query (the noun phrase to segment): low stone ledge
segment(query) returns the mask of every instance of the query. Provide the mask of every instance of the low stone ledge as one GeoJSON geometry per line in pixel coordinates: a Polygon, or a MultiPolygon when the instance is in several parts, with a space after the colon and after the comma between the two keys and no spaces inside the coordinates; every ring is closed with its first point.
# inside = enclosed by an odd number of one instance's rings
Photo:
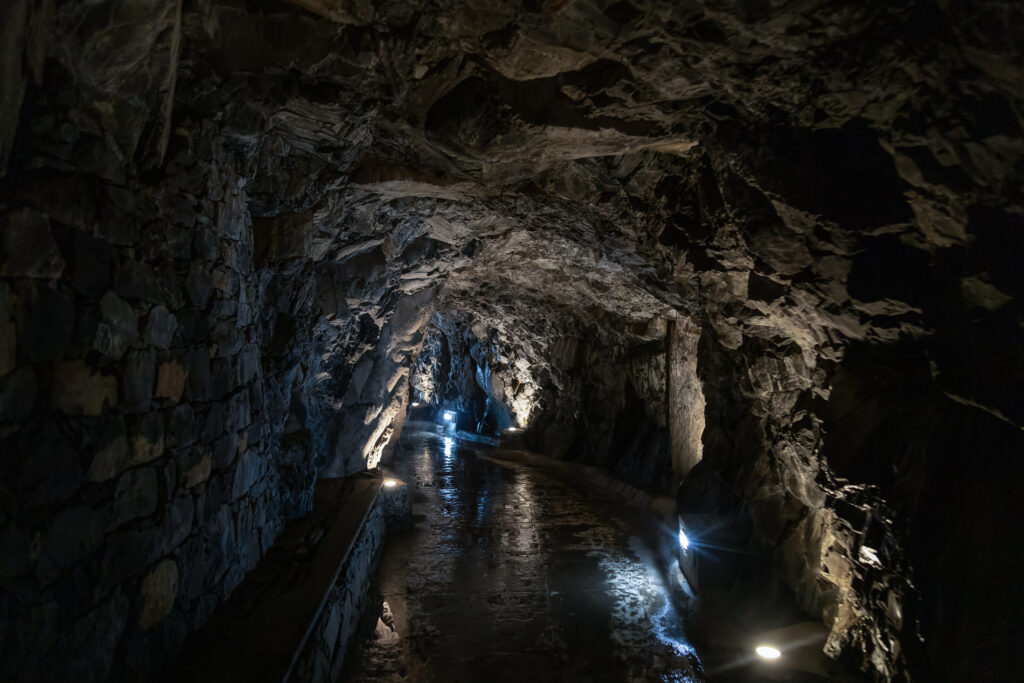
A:
{"type": "Polygon", "coordinates": [[[390,496],[382,490],[369,510],[357,537],[353,540],[349,554],[344,561],[319,613],[284,680],[318,683],[338,680],[347,652],[348,642],[357,629],[371,583],[375,574],[387,525],[386,499],[390,496]]]}
{"type": "Polygon", "coordinates": [[[385,530],[384,514],[381,503],[382,478],[365,472],[345,478],[320,480],[316,486],[312,513],[289,524],[263,560],[201,629],[191,636],[178,657],[158,680],[220,683],[322,680],[339,668],[376,566],[385,530]]]}

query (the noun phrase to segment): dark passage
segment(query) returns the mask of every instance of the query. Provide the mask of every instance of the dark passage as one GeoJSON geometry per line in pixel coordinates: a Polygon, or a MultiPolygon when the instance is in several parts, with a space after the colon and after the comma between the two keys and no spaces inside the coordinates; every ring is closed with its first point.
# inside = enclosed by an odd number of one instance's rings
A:
{"type": "Polygon", "coordinates": [[[343,681],[700,681],[692,649],[685,639],[682,619],[671,603],[648,544],[659,531],[646,519],[617,502],[582,492],[530,467],[498,461],[468,444],[434,433],[432,425],[417,423],[408,427],[395,459],[395,474],[410,486],[417,520],[414,530],[390,538],[379,571],[379,600],[372,604],[343,681]]]}

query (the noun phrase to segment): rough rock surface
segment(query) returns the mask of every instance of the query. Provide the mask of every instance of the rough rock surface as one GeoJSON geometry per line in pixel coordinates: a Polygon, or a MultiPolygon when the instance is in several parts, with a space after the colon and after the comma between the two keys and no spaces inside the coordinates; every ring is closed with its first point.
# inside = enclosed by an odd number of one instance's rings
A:
{"type": "Polygon", "coordinates": [[[1024,367],[1019,257],[1024,244],[1021,7],[1001,0],[935,2],[526,0],[519,2],[148,0],[8,0],[0,15],[0,679],[139,679],[170,654],[252,568],[286,520],[308,510],[314,477],[350,473],[387,458],[413,393],[429,387],[437,402],[491,398],[493,427],[528,425],[530,442],[551,454],[602,464],[654,489],[679,488],[683,507],[733,516],[775,564],[803,608],[831,629],[826,649],[880,680],[1005,680],[1022,667],[1018,620],[1021,523],[1012,508],[1021,471],[1024,367]],[[411,379],[424,339],[430,350],[411,379]]]}

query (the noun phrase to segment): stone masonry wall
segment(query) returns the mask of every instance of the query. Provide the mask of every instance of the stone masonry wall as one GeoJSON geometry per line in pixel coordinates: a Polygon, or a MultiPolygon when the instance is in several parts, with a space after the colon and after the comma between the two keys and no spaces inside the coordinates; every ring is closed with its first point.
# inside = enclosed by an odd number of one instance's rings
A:
{"type": "Polygon", "coordinates": [[[183,197],[171,183],[159,188],[125,187],[69,174],[51,174],[8,192],[3,212],[4,256],[0,296],[3,336],[0,406],[3,493],[1,578],[5,633],[0,638],[0,673],[15,680],[28,670],[41,679],[102,680],[110,671],[139,676],[159,653],[173,651],[187,632],[203,621],[269,547],[285,521],[309,509],[313,473],[303,424],[289,417],[293,391],[309,375],[301,360],[315,356],[281,332],[281,319],[308,320],[309,288],[284,268],[255,270],[242,185],[227,166],[183,197]]]}
{"type": "Polygon", "coordinates": [[[367,514],[357,538],[353,541],[350,554],[341,568],[336,582],[329,595],[291,674],[293,680],[314,683],[325,683],[338,680],[345,658],[348,642],[355,632],[364,609],[367,595],[378,564],[387,524],[385,509],[386,493],[382,492],[375,499],[367,514]]]}
{"type": "MultiPolygon", "coordinates": [[[[427,237],[392,235],[390,216],[338,210],[337,183],[317,176],[328,165],[339,175],[361,143],[357,116],[350,142],[330,132],[337,154],[306,143],[338,123],[316,108],[287,109],[273,86],[249,83],[245,67],[229,81],[206,65],[247,58],[230,39],[241,21],[263,21],[233,6],[139,0],[62,6],[19,0],[0,9],[3,24],[0,153],[0,639],[0,680],[142,680],[212,613],[268,549],[286,521],[309,511],[317,469],[335,476],[360,470],[386,456],[404,416],[408,358],[431,311],[432,288],[398,278],[435,247],[427,237]]],[[[278,70],[279,87],[291,87],[292,71],[278,70]]]]}
{"type": "Polygon", "coordinates": [[[0,680],[142,680],[210,615],[269,547],[286,521],[309,510],[315,473],[303,404],[320,356],[311,351],[312,281],[307,253],[278,249],[271,258],[256,258],[246,151],[229,145],[217,127],[184,116],[172,136],[163,128],[168,98],[167,60],[176,61],[181,17],[170,11],[78,16],[72,6],[48,25],[31,24],[44,9],[32,8],[25,33],[5,47],[4,59],[20,59],[24,41],[45,41],[45,29],[53,32],[47,74],[68,71],[70,78],[21,82],[23,103],[3,115],[18,123],[17,144],[3,149],[7,172],[0,185],[0,618],[0,680]],[[107,38],[123,41],[122,54],[137,59],[103,82],[104,63],[89,62],[87,46],[107,38]],[[163,159],[162,172],[155,177],[145,169],[163,159]]]}

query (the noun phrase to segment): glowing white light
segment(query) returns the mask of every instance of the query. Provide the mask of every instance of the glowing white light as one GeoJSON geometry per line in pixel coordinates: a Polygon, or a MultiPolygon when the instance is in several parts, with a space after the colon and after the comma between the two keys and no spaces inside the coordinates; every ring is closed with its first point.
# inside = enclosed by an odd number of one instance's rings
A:
{"type": "Polygon", "coordinates": [[[417,402],[412,402],[411,405],[413,407],[419,407],[421,403],[417,402]]]}
{"type": "Polygon", "coordinates": [[[518,429],[517,427],[509,427],[505,430],[510,432],[514,432],[518,431],[518,429]]]}
{"type": "Polygon", "coordinates": [[[527,384],[521,393],[513,399],[510,406],[515,416],[516,424],[519,428],[525,428],[529,423],[531,415],[534,410],[533,396],[534,390],[532,386],[527,384]]]}
{"type": "Polygon", "coordinates": [[[398,480],[389,478],[384,480],[383,485],[388,488],[392,488],[398,485],[398,480]]]}
{"type": "Polygon", "coordinates": [[[882,562],[876,550],[867,546],[861,546],[859,550],[859,560],[864,563],[877,568],[882,568],[882,562]]]}
{"type": "Polygon", "coordinates": [[[445,411],[443,417],[444,421],[451,421],[453,417],[453,414],[449,411],[445,411]]]}
{"type": "Polygon", "coordinates": [[[690,542],[686,534],[683,529],[679,529],[679,543],[682,549],[685,550],[689,548],[690,542]]]}
{"type": "Polygon", "coordinates": [[[781,657],[781,652],[777,648],[766,645],[762,645],[755,648],[756,654],[764,659],[774,660],[781,657]]]}

